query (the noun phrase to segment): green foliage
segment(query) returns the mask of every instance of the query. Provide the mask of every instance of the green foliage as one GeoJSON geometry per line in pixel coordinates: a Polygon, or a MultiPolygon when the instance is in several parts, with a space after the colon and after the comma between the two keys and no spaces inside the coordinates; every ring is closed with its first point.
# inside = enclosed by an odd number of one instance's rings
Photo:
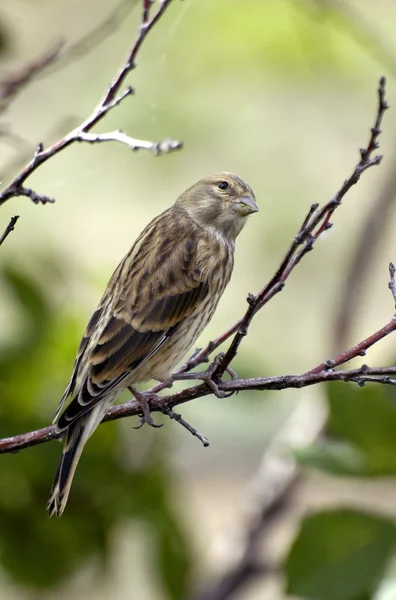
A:
{"type": "Polygon", "coordinates": [[[328,395],[330,411],[329,434],[342,438],[351,444],[363,455],[366,464],[365,475],[396,475],[396,391],[392,386],[370,385],[360,388],[353,384],[347,384],[338,383],[328,386],[328,395]]]}
{"type": "Polygon", "coordinates": [[[337,510],[329,512],[324,512],[308,517],[303,521],[300,532],[291,549],[285,565],[287,580],[287,591],[292,594],[315,600],[358,600],[369,599],[379,583],[389,559],[396,548],[396,525],[390,521],[351,510],[337,510]]]}
{"type": "Polygon", "coordinates": [[[305,466],[313,468],[337,475],[365,475],[367,472],[367,458],[365,454],[352,445],[342,441],[328,441],[317,442],[306,447],[295,451],[294,454],[298,461],[305,466]]]}
{"type": "MultiPolygon", "coordinates": [[[[30,588],[46,588],[57,585],[93,559],[99,575],[107,563],[113,534],[119,523],[129,518],[144,520],[152,530],[153,550],[153,567],[168,597],[177,600],[186,596],[190,579],[191,553],[188,541],[170,499],[171,475],[168,471],[164,446],[156,445],[144,464],[137,468],[131,466],[125,458],[126,448],[119,442],[118,423],[109,423],[99,429],[87,445],[77,473],[65,515],[60,520],[47,518],[45,506],[62,448],[54,443],[41,445],[16,454],[0,456],[0,553],[2,567],[14,581],[30,588]]],[[[48,425],[69,376],[77,346],[83,327],[69,309],[65,311],[51,296],[44,285],[15,269],[9,268],[2,273],[3,287],[9,291],[18,315],[20,336],[11,340],[0,352],[0,382],[1,406],[0,435],[4,437],[48,425]]]]}
{"type": "Polygon", "coordinates": [[[354,384],[335,383],[328,384],[327,391],[330,410],[328,432],[332,438],[317,442],[295,453],[296,458],[304,465],[338,475],[373,476],[396,475],[396,389],[392,386],[370,385],[360,388],[354,384]]]}
{"type": "Polygon", "coordinates": [[[188,35],[194,35],[196,27],[200,33],[203,18],[206,25],[205,30],[212,44],[200,47],[200,55],[204,62],[206,77],[219,74],[217,66],[220,60],[233,67],[243,64],[245,71],[258,65],[281,75],[315,78],[318,69],[324,70],[329,74],[342,71],[349,72],[354,68],[358,57],[355,46],[350,36],[343,34],[344,31],[353,32],[350,21],[342,18],[341,11],[333,10],[330,5],[323,6],[322,10],[317,6],[309,7],[306,2],[297,2],[289,0],[279,0],[275,2],[263,2],[259,0],[242,3],[229,0],[218,0],[217,2],[192,4],[186,17],[189,21],[187,27],[179,33],[182,39],[188,35]],[[217,61],[212,61],[215,54],[217,61]]]}
{"type": "MultiPolygon", "coordinates": [[[[375,600],[392,597],[390,589],[395,590],[396,526],[393,521],[351,510],[342,509],[329,512],[320,512],[305,519],[302,524],[300,532],[293,544],[286,562],[287,585],[289,593],[317,600],[360,600],[372,598],[375,592],[375,600]]],[[[329,473],[346,476],[393,476],[396,472],[396,392],[393,386],[367,385],[361,389],[356,384],[333,383],[327,386],[329,409],[328,438],[295,453],[298,460],[303,464],[329,473]]]]}

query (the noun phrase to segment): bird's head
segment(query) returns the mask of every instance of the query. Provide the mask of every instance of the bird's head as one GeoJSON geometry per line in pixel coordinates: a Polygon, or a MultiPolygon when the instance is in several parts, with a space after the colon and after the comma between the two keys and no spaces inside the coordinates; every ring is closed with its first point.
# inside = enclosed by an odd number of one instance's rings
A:
{"type": "Polygon", "coordinates": [[[258,211],[254,193],[250,186],[235,174],[227,172],[219,172],[200,180],[181,195],[176,202],[176,206],[182,207],[197,224],[206,229],[222,235],[229,241],[235,240],[246,222],[248,215],[258,211]]]}

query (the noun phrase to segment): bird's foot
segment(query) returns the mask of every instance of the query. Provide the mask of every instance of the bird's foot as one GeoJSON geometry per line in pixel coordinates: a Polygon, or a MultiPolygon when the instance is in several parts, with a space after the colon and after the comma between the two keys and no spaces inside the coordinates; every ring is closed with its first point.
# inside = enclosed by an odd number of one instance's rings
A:
{"type": "Polygon", "coordinates": [[[150,426],[155,428],[159,428],[163,426],[163,424],[157,424],[152,417],[150,412],[149,401],[153,394],[145,392],[138,391],[134,386],[129,386],[128,388],[131,392],[141,407],[142,413],[139,417],[139,425],[133,428],[139,429],[146,423],[150,426]]]}
{"type": "MultiPolygon", "coordinates": [[[[218,383],[222,380],[217,378],[215,380],[213,376],[225,354],[221,353],[216,356],[214,360],[207,370],[202,372],[181,373],[174,376],[174,380],[191,380],[195,379],[203,381],[211,390],[216,397],[221,398],[225,398],[231,396],[233,392],[226,393],[218,387],[218,383]]],[[[236,379],[237,377],[236,373],[228,366],[225,371],[230,374],[232,379],[236,379]]]]}

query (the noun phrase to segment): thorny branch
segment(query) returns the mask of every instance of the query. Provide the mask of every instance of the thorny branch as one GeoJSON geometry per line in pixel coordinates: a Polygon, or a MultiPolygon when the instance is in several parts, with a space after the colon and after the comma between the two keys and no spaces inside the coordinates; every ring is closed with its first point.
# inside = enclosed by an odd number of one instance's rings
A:
{"type": "Polygon", "coordinates": [[[27,196],[35,203],[44,204],[55,200],[47,196],[36,193],[32,189],[25,187],[26,180],[44,163],[65,148],[76,142],[82,141],[90,143],[113,140],[123,143],[134,150],[142,149],[151,150],[155,155],[176,150],[181,148],[181,142],[170,140],[162,142],[150,142],[134,139],[119,131],[105,134],[89,134],[92,128],[100,122],[110,111],[121,103],[124,99],[133,94],[133,90],[130,86],[122,92],[120,90],[127,76],[136,66],[136,60],[138,53],[148,34],[160,19],[170,5],[171,0],[160,0],[157,10],[151,15],[152,2],[144,2],[144,9],[138,35],[124,63],[107,90],[102,100],[87,119],[77,127],[45,150],[43,144],[39,144],[33,157],[8,186],[0,194],[0,206],[11,198],[19,196],[27,196]]]}
{"type": "MultiPolygon", "coordinates": [[[[362,386],[369,382],[391,385],[396,385],[396,367],[372,367],[365,365],[350,370],[336,370],[337,367],[358,356],[363,356],[370,347],[396,329],[396,316],[377,331],[358,344],[302,374],[240,379],[231,370],[232,380],[222,380],[221,376],[226,372],[235,356],[252,320],[259,310],[281,290],[291,273],[308,252],[314,248],[315,243],[321,235],[331,227],[330,220],[349,189],[359,181],[360,177],[367,169],[380,163],[382,157],[374,154],[377,149],[381,123],[385,111],[388,107],[385,98],[385,79],[381,78],[378,92],[379,102],[375,121],[367,146],[360,150],[360,159],[352,173],[332,199],[321,207],[317,203],[311,207],[285,256],[276,272],[267,285],[255,296],[249,294],[247,301],[249,306],[244,317],[205,348],[194,354],[192,358],[173,375],[174,381],[183,373],[207,361],[211,353],[222,343],[235,334],[225,354],[218,355],[205,372],[192,374],[196,379],[200,379],[204,382],[164,396],[157,393],[172,385],[172,381],[156,385],[147,392],[151,410],[167,413],[178,421],[205,444],[207,440],[173,411],[174,406],[208,395],[213,392],[213,386],[222,395],[245,390],[280,390],[288,388],[300,388],[330,381],[354,382],[362,386]],[[207,384],[209,376],[213,385],[207,384]]],[[[54,427],[50,426],[43,429],[6,439],[0,440],[0,453],[13,452],[57,438],[54,427]]],[[[139,414],[141,405],[133,400],[124,404],[110,408],[103,421],[113,420],[139,414]]],[[[395,267],[390,263],[390,288],[396,305],[395,267]]]]}

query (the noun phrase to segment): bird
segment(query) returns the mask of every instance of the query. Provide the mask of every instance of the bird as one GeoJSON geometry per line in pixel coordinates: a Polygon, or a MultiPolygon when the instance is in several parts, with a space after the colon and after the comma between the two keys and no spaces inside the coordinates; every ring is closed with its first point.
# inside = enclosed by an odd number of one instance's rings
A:
{"type": "Polygon", "coordinates": [[[141,424],[155,425],[143,392],[137,392],[133,385],[153,379],[162,382],[169,379],[172,370],[188,351],[211,319],[233,272],[235,241],[245,224],[249,215],[258,211],[255,195],[251,187],[235,174],[221,171],[203,178],[183,192],[173,205],[151,221],[142,232],[114,272],[101,299],[88,324],[81,341],[70,380],[62,397],[53,421],[57,432],[65,437],[63,451],[47,503],[48,514],[60,517],[65,509],[75,471],[85,444],[105,415],[106,411],[125,389],[131,389],[142,409],[141,424]]]}

